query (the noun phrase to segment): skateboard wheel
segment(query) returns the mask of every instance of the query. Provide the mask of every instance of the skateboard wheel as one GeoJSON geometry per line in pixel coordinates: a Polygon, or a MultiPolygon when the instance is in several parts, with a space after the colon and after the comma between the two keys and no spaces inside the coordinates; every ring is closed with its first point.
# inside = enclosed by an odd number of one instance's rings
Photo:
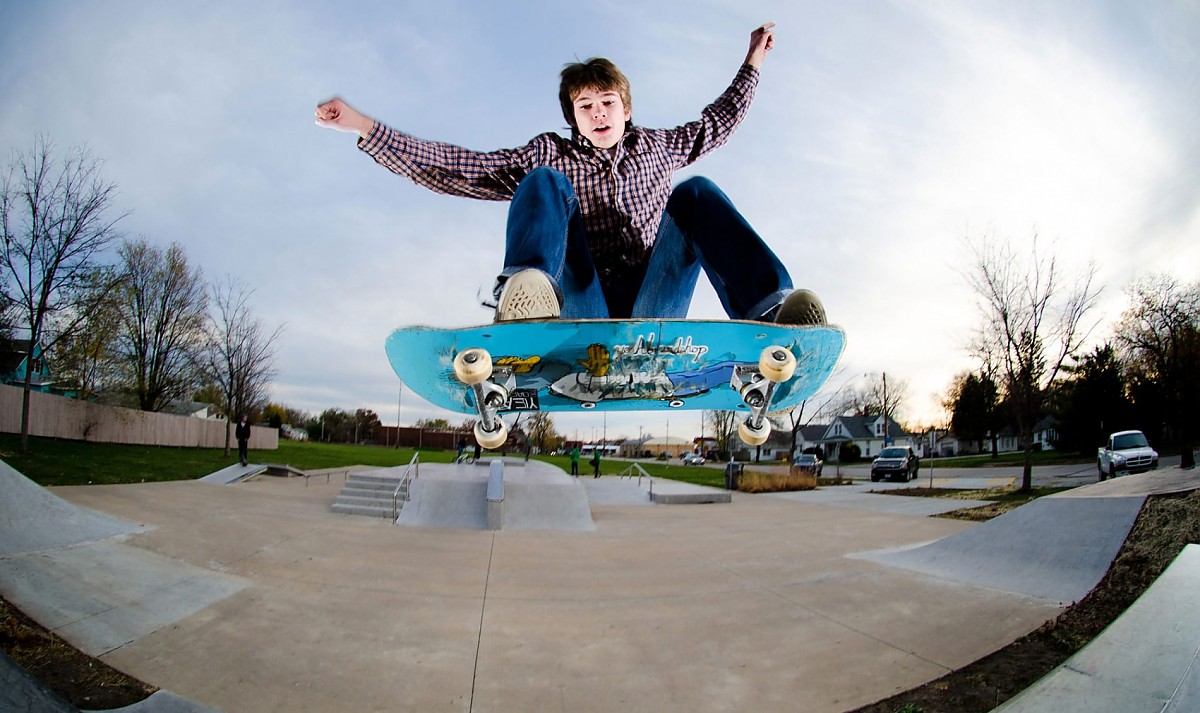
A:
{"type": "Polygon", "coordinates": [[[769,346],[763,350],[760,356],[759,369],[762,375],[773,382],[783,382],[792,378],[796,367],[796,359],[791,350],[781,346],[769,346]]]}
{"type": "Polygon", "coordinates": [[[497,429],[494,431],[488,431],[484,430],[482,421],[476,422],[474,429],[474,433],[476,440],[482,448],[491,450],[499,447],[507,441],[508,437],[508,430],[505,424],[501,421],[497,420],[497,429]]]}
{"type": "Polygon", "coordinates": [[[485,350],[480,348],[471,348],[463,351],[456,355],[453,364],[453,370],[457,379],[465,385],[472,385],[482,383],[491,377],[493,369],[492,360],[489,353],[485,350]]]}
{"type": "Polygon", "coordinates": [[[752,425],[749,418],[740,423],[738,427],[738,434],[742,441],[751,446],[755,446],[760,445],[766,441],[771,431],[771,426],[769,421],[765,418],[761,419],[761,424],[757,429],[752,425]]]}

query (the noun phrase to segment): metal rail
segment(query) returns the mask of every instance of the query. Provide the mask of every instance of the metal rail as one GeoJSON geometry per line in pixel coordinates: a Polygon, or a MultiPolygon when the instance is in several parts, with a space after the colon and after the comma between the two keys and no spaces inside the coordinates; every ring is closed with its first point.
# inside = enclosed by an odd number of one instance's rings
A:
{"type": "Polygon", "coordinates": [[[622,478],[627,477],[632,478],[636,476],[639,488],[643,477],[649,479],[649,491],[651,499],[653,498],[653,485],[654,479],[639,463],[633,463],[622,471],[618,476],[622,478]]]}
{"type": "Polygon", "coordinates": [[[393,511],[392,514],[392,521],[394,525],[399,515],[399,501],[401,490],[404,490],[404,499],[406,503],[410,500],[411,490],[411,481],[419,476],[419,452],[415,452],[413,456],[402,475],[398,484],[393,493],[392,500],[393,511]]]}

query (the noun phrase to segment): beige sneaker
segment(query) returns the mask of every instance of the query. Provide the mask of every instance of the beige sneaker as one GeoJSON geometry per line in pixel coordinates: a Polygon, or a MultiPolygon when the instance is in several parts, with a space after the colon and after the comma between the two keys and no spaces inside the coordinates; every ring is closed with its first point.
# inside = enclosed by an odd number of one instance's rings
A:
{"type": "Polygon", "coordinates": [[[811,290],[800,289],[790,292],[779,307],[774,319],[775,324],[802,325],[821,325],[826,324],[826,312],[819,298],[811,290]]]}
{"type": "Polygon", "coordinates": [[[510,277],[504,284],[496,310],[495,322],[520,320],[555,319],[560,316],[561,308],[554,284],[546,274],[536,269],[526,269],[510,277]]]}

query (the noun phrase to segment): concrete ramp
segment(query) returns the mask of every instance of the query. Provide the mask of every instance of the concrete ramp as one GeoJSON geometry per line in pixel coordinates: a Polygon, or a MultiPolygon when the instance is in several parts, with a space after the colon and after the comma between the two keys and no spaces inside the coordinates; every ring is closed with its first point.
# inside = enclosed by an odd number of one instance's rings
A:
{"type": "MultiPolygon", "coordinates": [[[[0,593],[28,615],[89,655],[98,657],[170,625],[246,587],[245,580],[207,570],[120,542],[113,538],[144,531],[145,527],[68,503],[0,461],[0,593]]],[[[61,701],[6,661],[0,676],[4,691],[0,696],[1,710],[56,710],[61,701]]],[[[184,712],[213,710],[161,691],[127,710],[184,712]]]]}
{"type": "Polygon", "coordinates": [[[1124,542],[1143,504],[1145,495],[1112,497],[1043,497],[975,527],[915,549],[861,554],[861,558],[950,580],[1046,599],[1064,604],[1077,601],[1091,591],[1104,575],[1124,542]]]}
{"type": "Polygon", "coordinates": [[[0,465],[0,593],[29,615],[90,655],[98,656],[173,623],[247,586],[242,579],[214,572],[115,541],[113,537],[144,531],[143,527],[66,502],[5,464],[0,465]]]}
{"type": "Polygon", "coordinates": [[[7,464],[0,460],[0,555],[60,547],[144,531],[144,527],[101,513],[76,506],[61,499],[48,490],[30,480],[7,464]]]}
{"type": "Polygon", "coordinates": [[[504,529],[587,531],[596,530],[592,517],[586,489],[579,482],[567,482],[563,483],[549,482],[542,483],[510,482],[507,487],[504,514],[504,529]]]}
{"type": "Polygon", "coordinates": [[[436,464],[422,464],[421,474],[409,484],[409,501],[404,504],[395,524],[405,526],[480,529],[487,529],[487,484],[486,471],[468,466],[446,466],[440,467],[436,464]]]}
{"type": "Polygon", "coordinates": [[[266,471],[269,466],[265,464],[250,464],[243,466],[239,463],[214,472],[198,479],[199,481],[220,484],[233,484],[266,471]]]}
{"type": "Polygon", "coordinates": [[[996,710],[1005,713],[1064,713],[1102,711],[1181,713],[1200,711],[1200,609],[1197,605],[1197,594],[1200,590],[1200,544],[1187,546],[1151,587],[1123,614],[1089,644],[1037,683],[996,710]]]}
{"type": "MultiPolygon", "coordinates": [[[[499,529],[590,531],[595,530],[585,487],[559,468],[537,461],[522,462],[518,468],[506,460],[503,472],[502,501],[492,504],[493,510],[500,508],[499,529]]],[[[489,529],[488,477],[492,469],[468,465],[422,464],[421,475],[410,484],[410,499],[404,506],[397,520],[397,525],[477,529],[489,529]]]]}

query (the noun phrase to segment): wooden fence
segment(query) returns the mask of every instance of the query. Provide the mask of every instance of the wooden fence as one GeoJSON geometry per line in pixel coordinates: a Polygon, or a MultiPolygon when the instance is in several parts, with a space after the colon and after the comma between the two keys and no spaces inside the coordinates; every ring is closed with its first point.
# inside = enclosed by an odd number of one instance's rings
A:
{"type": "MultiPolygon", "coordinates": [[[[36,436],[95,442],[184,447],[223,448],[225,444],[226,421],[149,412],[97,404],[33,391],[31,395],[29,434],[36,436]]],[[[21,424],[22,388],[0,384],[0,432],[19,433],[21,424]]],[[[249,448],[273,450],[278,448],[278,430],[267,427],[252,426],[249,448]]],[[[231,429],[230,446],[236,448],[231,429]]]]}

